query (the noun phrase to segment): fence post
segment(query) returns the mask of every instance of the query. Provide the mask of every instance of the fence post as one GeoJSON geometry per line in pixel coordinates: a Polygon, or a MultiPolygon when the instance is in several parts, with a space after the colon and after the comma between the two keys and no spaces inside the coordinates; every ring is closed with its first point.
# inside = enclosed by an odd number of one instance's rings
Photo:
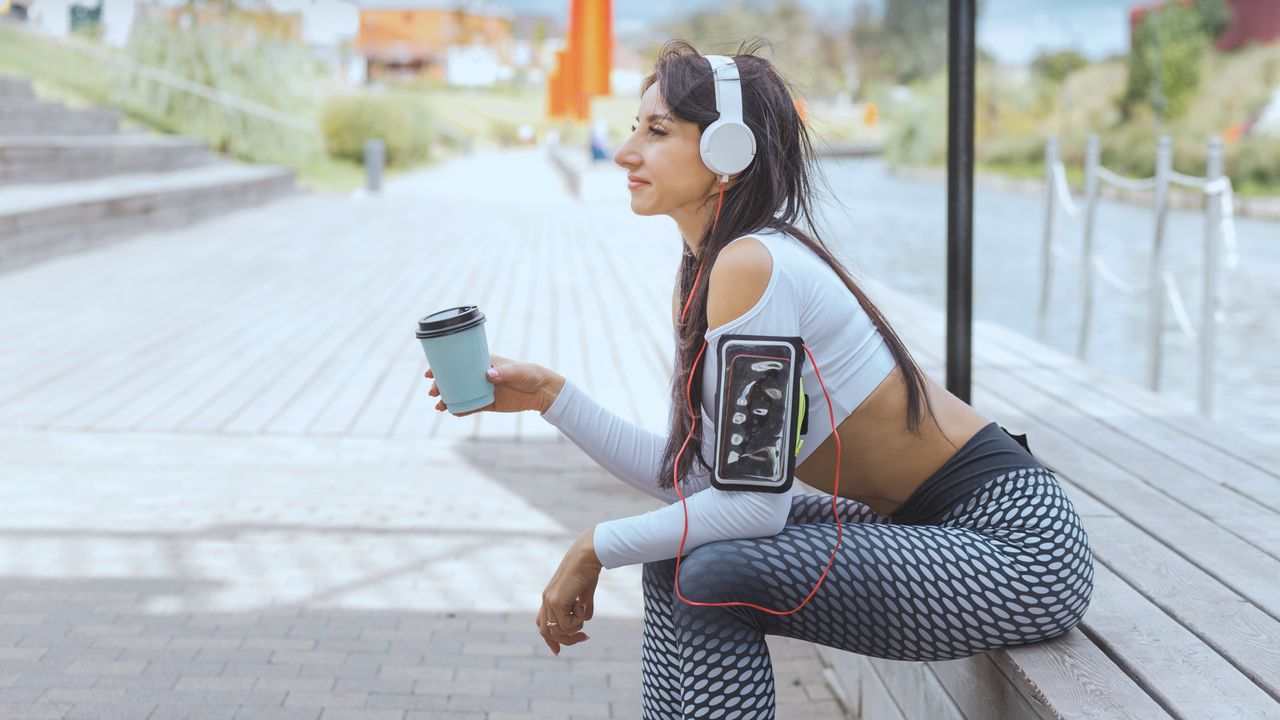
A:
{"type": "Polygon", "coordinates": [[[1095,222],[1099,191],[1098,168],[1100,164],[1100,145],[1099,136],[1095,133],[1088,134],[1085,156],[1085,177],[1086,213],[1081,257],[1082,273],[1081,277],[1083,298],[1082,315],[1077,347],[1077,357],[1081,360],[1085,360],[1093,306],[1093,245],[1095,222]]]}
{"type": "Polygon", "coordinates": [[[1039,340],[1043,342],[1046,336],[1047,313],[1050,295],[1050,288],[1052,269],[1051,258],[1054,233],[1055,203],[1055,168],[1058,158],[1058,137],[1050,134],[1046,139],[1044,155],[1045,171],[1045,223],[1042,242],[1041,275],[1042,283],[1037,318],[1037,335],[1039,340]]]}
{"type": "Polygon", "coordinates": [[[1160,135],[1157,148],[1155,183],[1155,206],[1156,220],[1149,276],[1149,315],[1147,369],[1146,376],[1148,388],[1153,391],[1159,391],[1161,367],[1164,295],[1162,275],[1164,266],[1163,255],[1164,235],[1168,209],[1168,196],[1173,155],[1170,135],[1160,135]]]}
{"type": "MultiPolygon", "coordinates": [[[[1198,412],[1208,417],[1212,417],[1214,349],[1216,331],[1218,235],[1221,229],[1221,198],[1206,193],[1203,284],[1202,297],[1202,313],[1199,336],[1199,379],[1198,412]]],[[[1212,136],[1209,141],[1206,159],[1206,184],[1212,183],[1222,177],[1223,163],[1222,139],[1218,136],[1212,136]]]]}
{"type": "Polygon", "coordinates": [[[366,184],[369,191],[374,192],[380,192],[381,177],[385,160],[385,145],[382,139],[366,139],[365,143],[364,154],[366,177],[366,184]]]}

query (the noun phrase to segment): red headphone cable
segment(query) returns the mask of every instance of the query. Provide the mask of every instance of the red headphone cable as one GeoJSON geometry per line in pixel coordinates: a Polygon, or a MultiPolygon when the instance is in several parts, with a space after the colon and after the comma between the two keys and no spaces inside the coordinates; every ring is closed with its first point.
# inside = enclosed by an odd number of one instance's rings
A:
{"type": "MultiPolygon", "coordinates": [[[[683,596],[679,588],[679,565],[688,530],[688,515],[685,497],[680,489],[677,474],[673,470],[673,482],[685,510],[683,535],[677,552],[675,574],[675,590],[678,597],[686,604],[705,607],[745,606],[776,615],[785,615],[797,612],[812,598],[825,579],[838,551],[843,531],[838,512],[838,488],[841,451],[840,440],[834,421],[833,407],[810,348],[802,342],[802,346],[813,364],[814,370],[827,401],[829,415],[836,441],[837,457],[832,504],[838,530],[836,545],[824,571],[812,590],[796,608],[786,611],[773,610],[753,603],[737,601],[710,603],[691,601],[683,596]]],[[[686,399],[692,421],[696,423],[698,419],[691,402],[691,389],[693,374],[705,351],[708,342],[704,339],[704,343],[691,369],[686,386],[686,399]]],[[[681,324],[683,324],[689,305],[702,275],[704,259],[700,263],[698,274],[681,316],[681,324]]],[[[725,184],[721,181],[720,194],[712,229],[716,226],[722,205],[725,184]]],[[[692,428],[676,458],[676,468],[693,432],[692,428]]]]}

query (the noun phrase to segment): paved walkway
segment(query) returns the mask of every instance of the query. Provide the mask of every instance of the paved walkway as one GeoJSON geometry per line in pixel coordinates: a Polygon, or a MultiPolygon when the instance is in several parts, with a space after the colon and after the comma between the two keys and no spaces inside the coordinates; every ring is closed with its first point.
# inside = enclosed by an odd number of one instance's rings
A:
{"type": "MultiPolygon", "coordinates": [[[[421,348],[411,334],[417,317],[439,308],[475,303],[485,310],[491,351],[555,367],[618,413],[655,431],[664,428],[673,345],[668,310],[679,245],[673,221],[630,214],[623,171],[606,162],[590,171],[584,200],[574,199],[542,150],[480,154],[388,183],[381,197],[299,196],[180,231],[153,234],[0,276],[0,332],[8,340],[0,364],[0,718],[460,718],[639,718],[640,567],[604,572],[588,640],[553,657],[533,628],[539,595],[572,539],[589,524],[657,507],[657,502],[616,482],[535,413],[457,417],[434,411],[421,348]]],[[[781,718],[844,718],[824,679],[824,664],[812,645],[770,636],[781,718]]]]}

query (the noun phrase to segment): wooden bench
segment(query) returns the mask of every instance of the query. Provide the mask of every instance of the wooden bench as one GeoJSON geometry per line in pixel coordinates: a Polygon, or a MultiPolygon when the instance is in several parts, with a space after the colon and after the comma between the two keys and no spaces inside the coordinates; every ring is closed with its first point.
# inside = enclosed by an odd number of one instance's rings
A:
{"type": "MultiPolygon", "coordinates": [[[[1280,453],[1194,414],[1151,392],[1108,376],[1001,326],[980,322],[974,328],[973,406],[1016,433],[1027,433],[1032,452],[1055,471],[1084,522],[1095,557],[1095,591],[1083,622],[1061,638],[946,662],[912,662],[875,659],[821,646],[818,650],[832,666],[835,689],[847,707],[867,720],[913,719],[1130,718],[1280,718],[1280,453]]],[[[944,319],[942,313],[878,284],[866,285],[931,377],[944,379],[944,319]]]]}

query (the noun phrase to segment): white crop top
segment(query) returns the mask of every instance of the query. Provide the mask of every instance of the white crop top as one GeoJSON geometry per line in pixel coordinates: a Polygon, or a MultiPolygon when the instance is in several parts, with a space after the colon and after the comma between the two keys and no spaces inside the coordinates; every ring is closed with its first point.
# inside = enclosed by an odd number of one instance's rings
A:
{"type": "MultiPolygon", "coordinates": [[[[701,412],[704,458],[713,463],[715,436],[716,341],[723,333],[789,336],[800,336],[808,348],[802,373],[808,400],[808,429],[795,464],[798,468],[833,431],[827,400],[814,369],[815,361],[832,401],[836,426],[849,416],[892,370],[896,363],[881,334],[836,272],[804,244],[781,230],[765,229],[742,237],[755,237],[770,251],[773,265],[767,289],[756,305],[739,317],[704,334],[708,344],[702,355],[701,412]]],[[[607,471],[630,486],[668,503],[666,507],[597,524],[593,535],[595,552],[605,568],[676,558],[684,528],[685,509],[675,488],[659,489],[657,477],[666,438],[627,421],[604,408],[569,380],[543,416],[607,471]]],[[[688,534],[684,546],[684,554],[705,543],[721,540],[773,536],[784,528],[790,511],[792,491],[782,493],[720,490],[710,485],[708,472],[695,462],[681,487],[688,513],[688,534]]]]}

